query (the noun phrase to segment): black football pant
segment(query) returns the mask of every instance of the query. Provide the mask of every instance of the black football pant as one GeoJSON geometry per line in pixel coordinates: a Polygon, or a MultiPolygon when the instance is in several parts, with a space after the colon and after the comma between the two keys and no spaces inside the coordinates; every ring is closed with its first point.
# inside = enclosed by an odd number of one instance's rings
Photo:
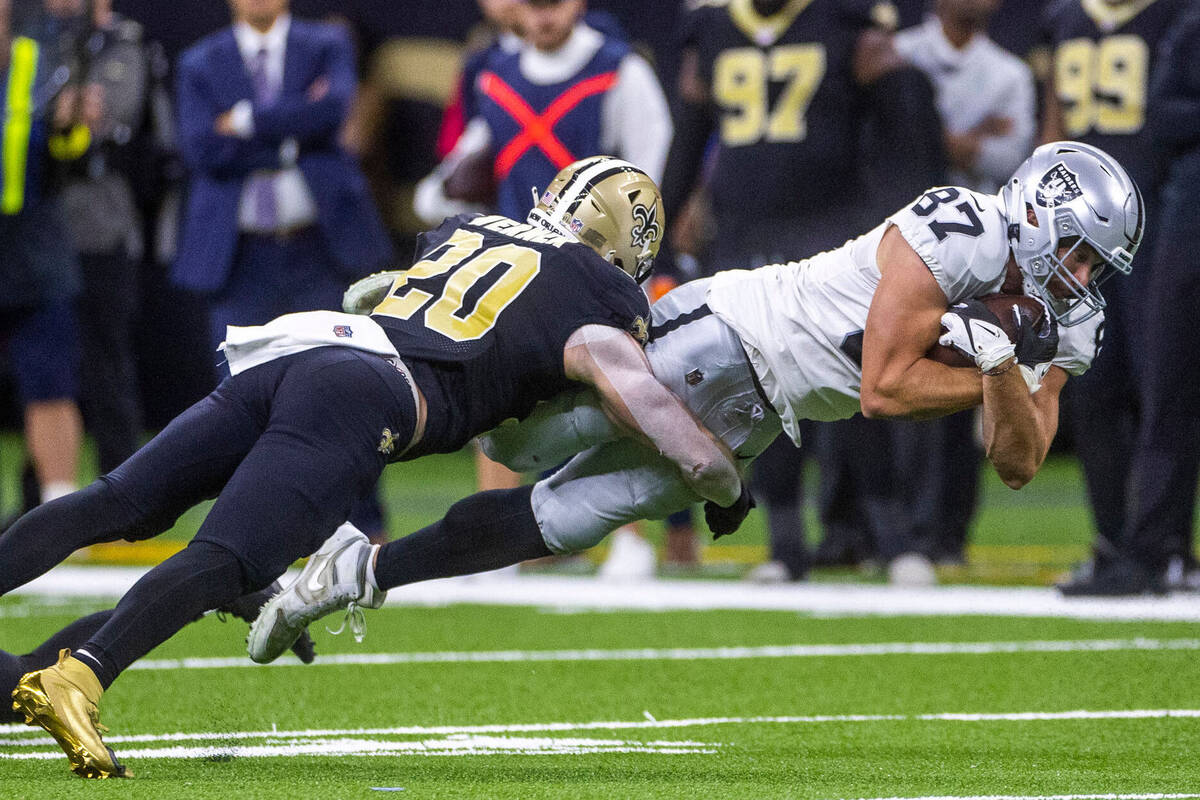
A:
{"type": "MultiPolygon", "coordinates": [[[[1097,535],[1093,548],[1097,563],[1101,568],[1119,557],[1127,525],[1130,469],[1141,413],[1139,400],[1140,386],[1145,374],[1146,348],[1141,340],[1146,306],[1145,285],[1148,270],[1140,271],[1136,267],[1130,275],[1113,277],[1102,288],[1107,304],[1103,329],[1102,349],[1087,372],[1069,381],[1065,403],[1076,453],[1081,463],[1097,535]]],[[[1137,259],[1144,266],[1142,252],[1137,259]]]]}
{"type": "Polygon", "coordinates": [[[142,418],[134,351],[134,321],[138,307],[138,268],[122,248],[110,253],[85,253],[80,255],[83,280],[83,294],[77,306],[80,330],[81,363],[80,404],[87,430],[95,440],[101,474],[116,468],[137,449],[142,432],[142,418]]]}
{"type": "Polygon", "coordinates": [[[190,546],[148,573],[123,598],[111,620],[88,642],[111,659],[98,673],[103,683],[161,642],[199,614],[267,585],[297,559],[313,553],[345,518],[353,501],[374,485],[386,461],[378,446],[385,427],[407,442],[416,420],[411,391],[403,375],[382,358],[341,347],[323,347],[272,361],[225,380],[213,393],[185,412],[120,467],[83,490],[32,510],[0,537],[0,595],[45,572],[78,547],[97,542],[148,538],[168,529],[183,512],[206,498],[218,498],[190,546]],[[145,613],[150,604],[160,613],[145,613]]]}
{"type": "Polygon", "coordinates": [[[1200,177],[1200,159],[1193,157],[1190,163],[1181,161],[1172,167],[1173,175],[1162,191],[1162,220],[1152,263],[1135,265],[1151,274],[1146,306],[1154,311],[1145,320],[1146,346],[1140,352],[1147,363],[1143,385],[1143,420],[1133,458],[1130,504],[1123,547],[1126,554],[1146,570],[1160,573],[1171,555],[1191,556],[1197,485],[1200,474],[1200,381],[1200,332],[1196,320],[1196,307],[1200,300],[1200,259],[1192,247],[1200,233],[1200,213],[1195,206],[1194,189],[1200,177]]]}

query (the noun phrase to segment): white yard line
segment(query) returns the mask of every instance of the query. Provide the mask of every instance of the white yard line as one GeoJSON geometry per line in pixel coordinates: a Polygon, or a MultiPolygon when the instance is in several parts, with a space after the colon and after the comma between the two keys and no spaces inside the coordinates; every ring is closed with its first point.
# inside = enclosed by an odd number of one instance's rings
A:
{"type": "MultiPolygon", "coordinates": [[[[1031,653],[1200,650],[1200,638],[1163,639],[1132,638],[1128,639],[1019,641],[1005,642],[893,642],[862,644],[786,645],[704,648],[654,648],[533,651],[527,650],[394,653],[368,653],[319,655],[313,666],[378,665],[451,663],[498,663],[661,660],[675,661],[910,655],[977,655],[1031,653]]],[[[129,670],[164,670],[260,667],[245,657],[193,657],[178,659],[147,659],[133,663],[129,670]]],[[[301,662],[290,656],[269,665],[277,667],[302,666],[301,662]]]]}
{"type": "MultiPolygon", "coordinates": [[[[209,752],[232,742],[257,739],[298,741],[307,739],[340,740],[347,737],[391,736],[444,737],[452,739],[508,734],[563,733],[588,731],[665,730],[744,725],[795,725],[897,722],[1025,722],[1103,720],[1200,719],[1200,709],[1136,709],[1132,710],[1072,710],[1053,712],[950,712],[912,715],[888,714],[726,717],[569,722],[542,722],[456,726],[406,726],[367,728],[241,731],[108,735],[104,739],[110,744],[212,741],[209,752]]],[[[9,747],[43,746],[54,742],[37,729],[16,725],[0,727],[0,746],[9,747]]],[[[710,746],[712,743],[670,742],[674,745],[710,746]]],[[[14,757],[0,752],[0,758],[14,757]]]]}
{"type": "MultiPolygon", "coordinates": [[[[545,607],[560,610],[595,610],[626,609],[651,611],[728,609],[793,611],[827,615],[981,615],[1126,620],[1200,621],[1200,596],[1183,594],[1160,598],[1066,599],[1051,588],[954,586],[913,589],[876,585],[816,583],[782,586],[763,586],[737,581],[664,580],[629,584],[604,582],[588,577],[550,576],[499,577],[490,575],[424,582],[391,591],[388,605],[425,606],[468,604],[545,607]]],[[[15,592],[35,595],[120,596],[145,572],[145,568],[62,565],[15,592]]]]}
{"type": "MultiPolygon", "coordinates": [[[[387,741],[364,739],[323,740],[304,743],[274,743],[247,746],[167,747],[121,750],[120,759],[204,758],[210,760],[227,760],[252,757],[347,756],[380,756],[397,755],[452,756],[497,754],[540,755],[570,755],[604,753],[701,754],[716,753],[719,745],[695,742],[646,742],[598,739],[487,737],[470,737],[419,741],[387,741]]],[[[0,759],[19,760],[37,760],[63,758],[62,750],[55,750],[10,754],[0,752],[0,759]]]]}

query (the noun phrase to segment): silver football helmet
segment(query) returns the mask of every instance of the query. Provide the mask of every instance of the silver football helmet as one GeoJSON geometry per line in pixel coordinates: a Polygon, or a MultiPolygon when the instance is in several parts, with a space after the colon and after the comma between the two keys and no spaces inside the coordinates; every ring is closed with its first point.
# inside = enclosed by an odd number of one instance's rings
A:
{"type": "Polygon", "coordinates": [[[1027,284],[1046,302],[1058,324],[1068,327],[1089,319],[1104,310],[1105,302],[1097,287],[1114,272],[1128,274],[1144,232],[1144,205],[1140,191],[1122,167],[1103,150],[1078,142],[1061,141],[1042,145],[1018,168],[1001,192],[1013,254],[1027,284]],[[1093,271],[1088,285],[1080,283],[1057,255],[1061,239],[1077,237],[1071,251],[1085,241],[1099,254],[1105,263],[1093,271]],[[1069,289],[1069,297],[1054,297],[1049,284],[1056,278],[1069,289]]]}

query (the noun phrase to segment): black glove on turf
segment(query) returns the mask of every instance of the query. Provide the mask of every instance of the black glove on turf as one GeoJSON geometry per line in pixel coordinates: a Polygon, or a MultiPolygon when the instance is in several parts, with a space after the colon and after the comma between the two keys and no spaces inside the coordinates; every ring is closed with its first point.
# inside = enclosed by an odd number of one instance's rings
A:
{"type": "Polygon", "coordinates": [[[734,532],[739,528],[751,509],[755,507],[756,503],[744,481],[741,486],[741,492],[738,498],[732,505],[725,507],[720,506],[712,501],[708,501],[704,504],[705,520],[713,535],[714,540],[734,532]]]}

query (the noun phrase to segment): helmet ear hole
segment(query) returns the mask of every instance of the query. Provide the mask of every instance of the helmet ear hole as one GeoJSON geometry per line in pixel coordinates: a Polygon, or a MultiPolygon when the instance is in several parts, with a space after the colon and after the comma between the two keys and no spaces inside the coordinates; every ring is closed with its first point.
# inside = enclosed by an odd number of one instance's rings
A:
{"type": "Polygon", "coordinates": [[[1027,202],[1025,205],[1027,222],[1034,227],[1040,227],[1035,211],[1032,205],[1027,202]]]}

